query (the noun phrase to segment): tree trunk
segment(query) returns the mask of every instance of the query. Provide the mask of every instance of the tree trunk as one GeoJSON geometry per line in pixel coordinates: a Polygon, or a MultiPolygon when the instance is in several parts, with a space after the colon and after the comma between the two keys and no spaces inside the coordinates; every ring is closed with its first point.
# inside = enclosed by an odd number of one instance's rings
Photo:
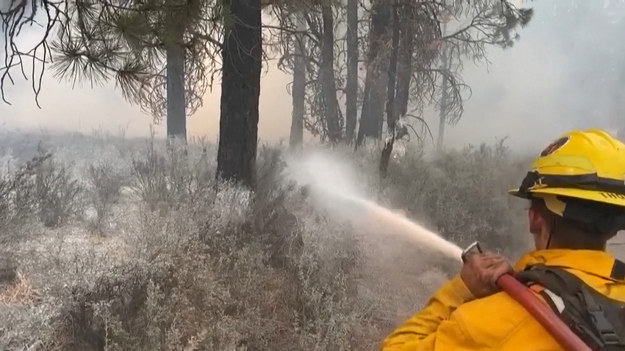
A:
{"type": "MultiPolygon", "coordinates": [[[[305,91],[306,69],[306,60],[304,48],[304,36],[296,33],[294,47],[294,66],[293,70],[292,101],[293,105],[290,138],[290,147],[297,147],[301,146],[303,139],[303,124],[305,109],[305,91]]],[[[306,31],[306,24],[302,14],[297,13],[298,31],[306,31]]]]}
{"type": "Polygon", "coordinates": [[[322,11],[323,31],[321,50],[321,61],[320,74],[322,93],[324,104],[325,121],[327,130],[327,135],[331,143],[336,143],[342,139],[342,129],[339,117],[339,113],[338,100],[336,94],[336,85],[334,71],[334,23],[332,9],[330,5],[325,4],[321,6],[322,11]]]}
{"type": "Polygon", "coordinates": [[[347,66],[346,89],[346,138],[348,142],[353,142],[357,119],[358,75],[358,61],[359,57],[358,42],[358,0],[347,0],[347,32],[346,36],[347,48],[347,66]]]}
{"type": "Polygon", "coordinates": [[[260,83],[262,52],[261,29],[261,0],[230,0],[228,17],[233,20],[225,29],[225,37],[223,49],[222,87],[217,177],[221,179],[237,182],[252,189],[256,187],[255,165],[256,161],[259,108],[260,83]]]}
{"type": "Polygon", "coordinates": [[[365,83],[365,93],[361,115],[361,121],[356,146],[361,145],[365,137],[370,137],[379,138],[381,135],[384,110],[384,103],[386,98],[387,86],[389,57],[388,52],[388,44],[390,40],[390,7],[387,0],[375,0],[372,8],[369,51],[367,59],[367,73],[365,83]]]}
{"type": "Polygon", "coordinates": [[[395,0],[393,6],[393,20],[392,43],[392,47],[389,65],[388,74],[387,100],[386,104],[387,122],[387,129],[388,135],[381,155],[379,167],[380,177],[386,177],[387,172],[390,159],[394,145],[395,137],[396,114],[395,111],[396,81],[397,75],[398,57],[400,33],[400,26],[398,9],[397,4],[397,0],[395,0]]]}
{"type": "Polygon", "coordinates": [[[167,65],[167,134],[169,138],[174,138],[182,140],[186,142],[186,113],[185,109],[186,105],[185,96],[185,49],[183,45],[183,31],[178,31],[176,38],[173,42],[166,45],[167,65]]]}
{"type": "MultiPolygon", "coordinates": [[[[442,152],[443,146],[444,135],[447,118],[448,82],[446,77],[442,75],[441,99],[440,103],[439,120],[439,126],[437,140],[437,145],[436,149],[438,153],[442,152]]],[[[447,69],[447,60],[446,51],[447,50],[443,49],[442,54],[442,61],[444,65],[443,69],[447,69]]]]}
{"type": "Polygon", "coordinates": [[[398,58],[400,31],[399,15],[397,5],[397,0],[395,0],[393,6],[393,16],[392,39],[392,46],[389,64],[388,73],[387,100],[386,105],[387,123],[388,133],[393,135],[396,121],[395,107],[396,89],[398,58]]]}
{"type": "Polygon", "coordinates": [[[413,74],[412,63],[412,56],[414,48],[414,10],[409,6],[401,6],[399,11],[400,15],[400,32],[398,56],[397,81],[397,86],[395,96],[395,107],[393,111],[395,116],[395,122],[401,117],[406,115],[409,98],[411,78],[413,74]]]}
{"type": "Polygon", "coordinates": [[[446,118],[447,90],[447,81],[445,77],[443,77],[442,90],[442,94],[440,107],[439,122],[439,126],[437,140],[437,152],[441,152],[443,148],[444,135],[446,122],[446,118]]]}

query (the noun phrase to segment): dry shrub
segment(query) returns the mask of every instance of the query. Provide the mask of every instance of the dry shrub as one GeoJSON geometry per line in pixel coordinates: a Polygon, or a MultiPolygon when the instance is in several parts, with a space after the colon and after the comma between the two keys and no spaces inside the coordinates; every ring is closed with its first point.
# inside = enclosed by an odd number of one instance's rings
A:
{"type": "Polygon", "coordinates": [[[0,315],[2,315],[2,323],[0,327],[0,349],[5,351],[42,350],[49,350],[51,345],[46,341],[50,331],[50,316],[54,314],[54,310],[57,306],[49,304],[5,305],[0,304],[0,315]]]}
{"type": "Polygon", "coordinates": [[[46,226],[51,227],[56,227],[64,225],[78,214],[81,207],[80,201],[81,187],[71,173],[70,167],[55,161],[51,153],[39,148],[37,153],[32,159],[13,169],[9,169],[0,176],[0,243],[6,244],[21,236],[25,236],[27,227],[34,220],[38,220],[46,226]]]}
{"type": "Polygon", "coordinates": [[[175,140],[168,140],[162,151],[156,140],[152,137],[139,157],[135,157],[132,162],[132,173],[134,180],[133,188],[142,200],[152,209],[166,210],[186,201],[208,187],[213,181],[214,170],[210,165],[205,147],[201,153],[189,152],[188,146],[175,140]]]}
{"type": "Polygon", "coordinates": [[[46,226],[54,227],[63,225],[69,220],[76,216],[80,211],[80,207],[79,196],[82,189],[78,182],[73,176],[69,166],[56,162],[52,155],[40,148],[39,153],[36,157],[42,160],[35,168],[34,185],[35,192],[31,194],[37,200],[37,211],[41,222],[46,226]]]}
{"type": "Polygon", "coordinates": [[[527,248],[527,244],[524,225],[523,202],[507,194],[508,190],[518,185],[525,172],[526,161],[514,158],[502,140],[493,145],[469,146],[459,151],[449,151],[431,160],[426,160],[422,154],[413,150],[394,164],[384,185],[393,207],[406,209],[412,217],[421,218],[432,224],[434,230],[462,246],[467,246],[471,241],[480,240],[491,250],[499,250],[514,256],[527,248]]]}
{"type": "Polygon", "coordinates": [[[354,325],[365,324],[365,309],[357,296],[354,271],[358,256],[354,239],[343,234],[344,229],[324,219],[310,216],[311,210],[302,203],[301,194],[280,179],[280,157],[276,152],[264,151],[259,161],[259,178],[265,190],[254,194],[231,185],[223,184],[206,188],[164,212],[151,210],[149,205],[139,211],[135,229],[128,238],[131,259],[125,266],[101,275],[93,284],[76,285],[55,323],[55,330],[50,339],[58,350],[302,350],[345,350],[364,347],[354,325]]]}
{"type": "Polygon", "coordinates": [[[50,154],[40,154],[17,168],[16,170],[8,169],[2,175],[0,179],[0,243],[6,244],[16,237],[19,231],[17,228],[21,227],[37,210],[39,200],[37,196],[35,182],[37,172],[51,156],[50,154]]]}
{"type": "Polygon", "coordinates": [[[94,230],[100,234],[105,232],[107,222],[110,216],[114,205],[119,201],[121,193],[120,191],[125,182],[124,175],[118,172],[109,164],[102,162],[98,164],[93,164],[89,166],[87,174],[87,181],[89,185],[89,199],[95,211],[95,218],[92,224],[94,230]]]}
{"type": "MultiPolygon", "coordinates": [[[[140,350],[375,350],[392,324],[389,320],[399,306],[390,306],[388,295],[363,293],[361,284],[364,256],[350,226],[330,220],[311,208],[305,193],[284,179],[280,151],[261,147],[258,160],[258,190],[254,194],[231,184],[214,183],[214,155],[208,155],[204,147],[163,145],[152,139],[146,148],[136,151],[129,171],[138,199],[117,200],[115,174],[103,164],[93,165],[91,202],[101,201],[106,210],[114,209],[124,215],[117,232],[105,237],[84,236],[83,224],[59,220],[60,229],[43,228],[35,249],[18,249],[19,271],[28,275],[28,284],[42,293],[37,303],[23,306],[0,306],[4,321],[0,326],[0,349],[9,350],[140,350]],[[97,190],[112,189],[113,197],[98,197],[97,190]]],[[[512,200],[508,201],[504,191],[518,182],[520,165],[495,145],[449,153],[431,161],[414,152],[394,159],[387,178],[373,188],[393,208],[406,208],[412,218],[426,218],[444,235],[460,243],[478,238],[492,248],[513,242],[519,220],[512,200]]],[[[31,166],[7,198],[10,218],[20,218],[18,208],[38,210],[36,181],[38,166],[31,166]]],[[[50,189],[72,184],[69,172],[59,172],[61,165],[52,163],[55,172],[42,172],[58,180],[50,189]]],[[[369,151],[356,161],[369,173],[376,171],[378,152],[369,151]]],[[[387,278],[389,284],[402,289],[410,299],[419,300],[424,284],[406,286],[387,278]]],[[[15,220],[17,230],[24,228],[24,220],[15,220]]],[[[70,202],[79,207],[78,194],[70,202]]],[[[51,167],[46,157],[41,167],[51,167]]],[[[420,261],[424,272],[430,269],[420,261]]]]}

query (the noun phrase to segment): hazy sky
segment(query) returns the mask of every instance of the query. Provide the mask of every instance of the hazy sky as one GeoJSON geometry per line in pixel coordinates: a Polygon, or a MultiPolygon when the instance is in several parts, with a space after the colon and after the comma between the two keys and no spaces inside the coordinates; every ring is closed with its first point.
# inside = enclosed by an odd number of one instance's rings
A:
{"type": "Polygon", "coordinates": [[[620,18],[605,8],[614,9],[615,1],[576,1],[579,7],[570,6],[574,1],[567,0],[549,1],[538,0],[523,3],[531,5],[535,8],[534,18],[522,32],[520,40],[513,48],[504,50],[496,49],[491,50],[488,74],[484,67],[466,66],[465,81],[472,87],[473,96],[465,105],[465,113],[462,119],[447,135],[446,143],[457,145],[467,142],[494,141],[496,137],[509,137],[509,144],[516,147],[536,149],[559,133],[571,128],[615,128],[619,121],[625,122],[624,95],[625,52],[622,37],[625,27],[623,19],[625,8],[620,5],[620,18]]]}
{"type": "MultiPolygon", "coordinates": [[[[41,109],[37,108],[32,91],[27,83],[19,81],[17,85],[8,89],[8,98],[12,105],[0,104],[0,123],[5,126],[22,130],[39,129],[54,131],[59,130],[68,130],[90,133],[94,130],[102,130],[117,133],[120,129],[125,129],[128,136],[148,136],[151,124],[159,134],[165,135],[164,122],[154,126],[152,117],[142,112],[139,107],[126,102],[119,91],[114,89],[114,82],[104,87],[91,88],[89,84],[78,85],[73,89],[68,82],[59,82],[50,74],[46,78],[40,100],[41,109]]],[[[290,97],[286,87],[291,78],[275,68],[263,73],[260,108],[261,120],[259,127],[260,139],[275,141],[288,137],[290,126],[290,97]]],[[[213,90],[206,95],[203,105],[196,113],[188,118],[188,129],[190,136],[205,136],[214,141],[218,135],[220,88],[219,84],[215,84],[213,90]]]]}
{"type": "MultiPolygon", "coordinates": [[[[466,64],[464,80],[472,87],[473,95],[465,104],[465,115],[456,126],[447,128],[446,143],[451,146],[493,141],[498,137],[508,136],[510,146],[535,149],[565,129],[592,127],[614,128],[616,121],[623,119],[623,74],[619,70],[625,71],[625,46],[622,39],[623,19],[618,25],[612,23],[619,19],[602,8],[608,1],[580,1],[590,8],[574,8],[570,6],[571,0],[522,2],[535,8],[535,15],[529,26],[522,31],[520,41],[510,50],[490,49],[490,66],[466,64]]],[[[111,86],[92,89],[87,84],[74,88],[47,75],[40,101],[43,109],[37,109],[27,83],[19,80],[17,86],[8,88],[8,96],[13,105],[0,104],[0,124],[11,128],[79,131],[85,133],[101,129],[115,133],[121,128],[126,129],[129,136],[147,135],[152,119],[137,108],[125,102],[120,93],[111,86]]],[[[262,78],[259,135],[265,141],[288,140],[290,125],[291,102],[286,86],[291,78],[275,68],[275,62],[270,62],[262,78]]],[[[214,141],[218,133],[220,84],[216,84],[212,92],[206,95],[203,107],[188,119],[189,135],[207,137],[214,141]]],[[[431,123],[432,130],[436,135],[436,116],[431,113],[425,116],[431,123]]],[[[156,126],[158,133],[164,136],[164,125],[156,126]]]]}

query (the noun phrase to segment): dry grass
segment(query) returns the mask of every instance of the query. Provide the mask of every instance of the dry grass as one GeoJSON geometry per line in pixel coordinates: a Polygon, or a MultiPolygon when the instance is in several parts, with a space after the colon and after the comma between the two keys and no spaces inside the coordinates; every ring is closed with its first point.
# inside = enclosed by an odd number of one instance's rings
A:
{"type": "Polygon", "coordinates": [[[18,272],[15,279],[5,287],[0,289],[0,305],[11,306],[22,305],[22,306],[36,303],[40,295],[32,286],[22,273],[18,272]]]}

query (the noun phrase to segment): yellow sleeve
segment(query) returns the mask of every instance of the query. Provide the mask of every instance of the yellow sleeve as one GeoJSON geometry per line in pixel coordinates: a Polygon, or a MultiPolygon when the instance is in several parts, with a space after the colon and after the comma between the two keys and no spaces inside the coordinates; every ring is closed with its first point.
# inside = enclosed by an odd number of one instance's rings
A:
{"type": "Polygon", "coordinates": [[[463,303],[473,300],[473,296],[460,277],[456,276],[440,288],[430,299],[424,309],[409,319],[389,335],[383,342],[382,351],[389,351],[446,350],[459,349],[472,343],[469,336],[465,331],[463,323],[457,318],[450,319],[452,312],[463,303]],[[445,325],[441,329],[441,324],[445,325]]]}

